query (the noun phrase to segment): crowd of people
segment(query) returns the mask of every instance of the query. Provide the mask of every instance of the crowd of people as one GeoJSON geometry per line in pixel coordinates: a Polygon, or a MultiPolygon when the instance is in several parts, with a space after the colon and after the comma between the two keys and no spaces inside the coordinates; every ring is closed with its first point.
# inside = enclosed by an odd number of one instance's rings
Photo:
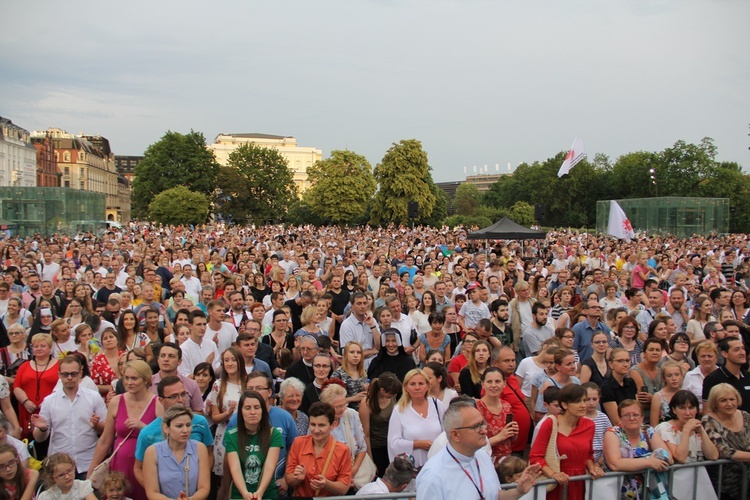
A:
{"type": "MultiPolygon", "coordinates": [[[[596,487],[608,471],[632,472],[615,486],[623,499],[645,498],[646,491],[668,490],[678,499],[679,484],[668,484],[664,471],[672,464],[722,458],[750,462],[750,378],[746,353],[750,339],[750,241],[746,235],[682,239],[643,236],[629,242],[566,231],[552,232],[542,241],[473,242],[462,228],[223,227],[163,228],[134,223],[115,232],[0,240],[0,496],[4,498],[209,499],[309,497],[415,491],[417,498],[516,498],[529,493],[538,479],[552,479],[546,498],[583,499],[587,485],[569,478],[588,474],[596,487]],[[653,469],[651,484],[644,484],[644,469],[653,469]]],[[[739,499],[746,469],[738,464],[723,467],[722,498],[739,499]]],[[[691,470],[709,487],[702,495],[716,498],[717,473],[710,467],[691,470]]]]}

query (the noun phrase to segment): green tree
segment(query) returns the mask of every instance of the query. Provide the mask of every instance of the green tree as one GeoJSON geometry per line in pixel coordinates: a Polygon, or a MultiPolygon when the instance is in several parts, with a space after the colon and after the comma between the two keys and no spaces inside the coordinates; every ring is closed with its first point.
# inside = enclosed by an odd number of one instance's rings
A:
{"type": "Polygon", "coordinates": [[[131,199],[135,217],[142,217],[147,214],[150,202],[160,193],[178,185],[184,185],[192,191],[202,193],[210,196],[214,189],[219,166],[212,151],[207,148],[205,139],[202,133],[191,130],[187,135],[169,131],[159,140],[148,147],[141,162],[135,168],[131,199]]]}
{"type": "Polygon", "coordinates": [[[148,205],[149,217],[156,222],[167,225],[195,225],[205,223],[209,214],[209,199],[205,194],[192,191],[186,186],[180,185],[173,188],[163,191],[154,197],[153,201],[148,205]]]}
{"type": "Polygon", "coordinates": [[[371,215],[371,222],[375,224],[404,223],[408,221],[407,214],[408,202],[413,201],[419,203],[419,220],[425,220],[431,217],[436,205],[436,195],[432,188],[433,183],[426,153],[422,148],[421,141],[410,139],[394,143],[374,170],[375,179],[379,183],[379,188],[373,200],[371,215]]]}
{"type": "Polygon", "coordinates": [[[519,224],[528,227],[532,226],[535,222],[534,213],[534,207],[528,203],[520,201],[514,204],[510,209],[509,218],[519,224]]]}
{"type": "Polygon", "coordinates": [[[309,209],[319,218],[338,224],[364,222],[364,216],[376,188],[376,182],[372,172],[372,167],[365,157],[350,151],[333,150],[329,158],[318,162],[308,169],[308,177],[313,186],[305,192],[304,200],[309,209]]]}
{"type": "Polygon", "coordinates": [[[219,214],[230,222],[243,224],[249,221],[260,223],[272,220],[285,219],[289,210],[296,201],[297,190],[293,180],[293,175],[286,160],[276,149],[259,147],[249,143],[239,147],[229,155],[227,166],[220,169],[217,178],[217,187],[214,197],[214,203],[219,214]]]}
{"type": "Polygon", "coordinates": [[[454,201],[457,215],[465,215],[469,216],[474,214],[482,199],[482,195],[476,185],[464,181],[456,190],[454,201]]]}

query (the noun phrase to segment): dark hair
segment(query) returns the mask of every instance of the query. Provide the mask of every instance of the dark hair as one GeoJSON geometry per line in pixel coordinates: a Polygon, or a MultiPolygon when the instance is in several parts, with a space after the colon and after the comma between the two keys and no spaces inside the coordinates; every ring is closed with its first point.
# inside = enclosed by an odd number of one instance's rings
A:
{"type": "Polygon", "coordinates": [[[591,381],[580,385],[584,388],[584,389],[589,390],[589,389],[594,390],[601,394],[601,389],[599,385],[594,382],[591,382],[591,381]]]}
{"type": "Polygon", "coordinates": [[[542,310],[547,310],[549,309],[547,305],[539,301],[538,301],[533,304],[532,309],[532,315],[536,315],[539,310],[544,309],[542,310]]]}
{"type": "Polygon", "coordinates": [[[246,426],[242,413],[244,402],[249,398],[257,400],[261,407],[262,412],[257,431],[259,452],[260,456],[266,456],[269,450],[272,429],[268,412],[264,398],[258,392],[249,390],[244,390],[240,398],[237,407],[238,416],[237,421],[237,431],[239,454],[241,463],[245,463],[246,457],[246,448],[248,445],[250,434],[246,426]]]}
{"type": "Polygon", "coordinates": [[[664,345],[663,341],[657,338],[653,337],[648,337],[643,343],[642,349],[644,353],[645,353],[647,349],[650,344],[657,344],[663,349],[664,349],[664,345]]]}
{"type": "Polygon", "coordinates": [[[554,402],[558,402],[559,400],[561,389],[555,385],[551,385],[543,391],[543,402],[548,404],[548,405],[554,402]]]}
{"type": "Polygon", "coordinates": [[[335,411],[332,405],[328,403],[318,401],[312,404],[309,409],[308,414],[309,419],[316,417],[323,416],[327,417],[329,424],[333,424],[335,417],[335,411]]]}
{"type": "Polygon", "coordinates": [[[445,316],[442,312],[434,311],[429,314],[428,318],[428,322],[431,326],[433,322],[437,322],[443,324],[445,323],[445,316]]]}
{"type": "Polygon", "coordinates": [[[669,403],[669,417],[672,419],[678,419],[674,411],[676,408],[680,408],[687,405],[691,406],[697,410],[700,408],[698,398],[692,392],[685,390],[678,390],[672,397],[669,403]]]}
{"type": "Polygon", "coordinates": [[[191,325],[194,323],[194,319],[197,318],[207,318],[206,314],[201,310],[197,309],[192,311],[189,314],[189,321],[191,325]]]}
{"type": "Polygon", "coordinates": [[[507,301],[503,299],[495,299],[490,305],[490,311],[491,313],[495,313],[502,306],[509,306],[508,301],[507,301]]]}
{"type": "Polygon", "coordinates": [[[447,388],[447,381],[448,375],[447,371],[444,366],[439,363],[435,362],[430,362],[424,367],[431,369],[435,377],[441,377],[440,384],[441,391],[447,388]]]}
{"type": "Polygon", "coordinates": [[[180,378],[176,376],[168,376],[163,378],[158,382],[157,387],[157,394],[160,398],[164,398],[164,388],[168,387],[177,383],[181,383],[182,382],[180,378]]]}
{"type": "MultiPolygon", "coordinates": [[[[14,485],[19,499],[26,487],[25,471],[20,461],[20,458],[16,449],[12,444],[5,442],[7,443],[0,444],[0,454],[7,453],[12,453],[17,461],[15,476],[7,482],[14,485]]],[[[0,492],[0,497],[4,499],[6,496],[4,487],[0,492]]]]}
{"type": "Polygon", "coordinates": [[[137,315],[131,309],[127,309],[123,311],[119,319],[117,326],[118,348],[121,350],[127,350],[127,338],[128,334],[125,330],[124,323],[124,319],[126,315],[130,315],[134,317],[135,323],[133,330],[134,331],[134,335],[138,336],[139,332],[139,320],[137,315]]]}
{"type": "Polygon", "coordinates": [[[381,374],[378,378],[372,380],[369,386],[367,396],[367,403],[373,414],[377,413],[381,410],[378,405],[378,394],[381,388],[388,393],[393,394],[397,397],[402,389],[402,384],[394,374],[390,372],[386,372],[381,374]]]}
{"type": "Polygon", "coordinates": [[[720,341],[718,347],[720,351],[725,352],[729,352],[730,348],[730,342],[735,341],[741,341],[743,340],[739,337],[726,337],[720,341]]]}
{"type": "Polygon", "coordinates": [[[180,346],[175,342],[164,342],[161,346],[159,352],[165,347],[168,347],[177,351],[179,361],[180,360],[182,359],[182,351],[180,346]]]}
{"type": "Polygon", "coordinates": [[[559,401],[561,408],[564,402],[565,406],[566,405],[580,401],[586,397],[586,389],[577,384],[571,383],[561,389],[559,396],[559,401]]]}
{"type": "Polygon", "coordinates": [[[679,333],[674,334],[670,340],[669,339],[669,344],[670,352],[674,352],[674,346],[677,340],[681,339],[685,341],[689,344],[690,344],[690,340],[689,336],[685,333],[681,332],[677,332],[679,333]]]}
{"type": "Polygon", "coordinates": [[[211,382],[209,385],[209,389],[211,388],[216,379],[214,370],[211,364],[207,362],[202,362],[195,366],[193,371],[193,375],[196,375],[202,372],[207,372],[211,378],[211,382]]]}
{"type": "Polygon", "coordinates": [[[500,368],[494,366],[490,366],[483,372],[481,377],[481,381],[484,382],[488,374],[493,373],[499,373],[503,379],[504,380],[505,380],[505,376],[500,368]]]}

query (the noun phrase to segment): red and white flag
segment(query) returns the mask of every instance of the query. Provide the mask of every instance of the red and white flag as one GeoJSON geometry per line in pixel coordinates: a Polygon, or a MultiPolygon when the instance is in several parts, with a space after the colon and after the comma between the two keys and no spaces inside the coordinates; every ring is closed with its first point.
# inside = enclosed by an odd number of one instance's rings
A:
{"type": "Polygon", "coordinates": [[[621,239],[625,239],[628,244],[635,235],[635,234],[632,226],[624,211],[615,200],[611,200],[607,233],[621,239]]]}
{"type": "Polygon", "coordinates": [[[565,158],[565,159],[558,172],[558,177],[561,177],[566,174],[580,161],[586,157],[586,154],[583,142],[580,138],[576,137],[570,149],[565,158]]]}

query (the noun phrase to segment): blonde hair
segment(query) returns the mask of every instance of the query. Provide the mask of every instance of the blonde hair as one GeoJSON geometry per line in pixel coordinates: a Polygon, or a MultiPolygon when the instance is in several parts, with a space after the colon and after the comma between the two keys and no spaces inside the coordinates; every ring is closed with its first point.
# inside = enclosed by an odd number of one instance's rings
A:
{"type": "Polygon", "coordinates": [[[398,402],[399,409],[402,411],[412,402],[411,397],[406,389],[406,387],[409,382],[413,377],[418,375],[423,377],[426,383],[428,383],[429,378],[423,370],[419,368],[416,368],[409,371],[405,376],[402,385],[404,389],[400,398],[398,402]]]}
{"type": "Polygon", "coordinates": [[[340,385],[336,383],[332,383],[323,390],[320,395],[320,401],[331,404],[334,399],[341,397],[346,397],[347,393],[346,389],[340,385]]]}
{"type": "Polygon", "coordinates": [[[125,363],[122,370],[123,377],[126,369],[133,369],[140,378],[145,382],[147,387],[150,387],[153,373],[149,365],[145,361],[139,360],[132,360],[125,363]]]}
{"type": "Polygon", "coordinates": [[[722,397],[728,394],[734,395],[737,399],[737,403],[738,409],[742,404],[742,399],[740,394],[734,387],[727,383],[720,383],[713,387],[710,391],[706,404],[710,412],[716,412],[718,405],[718,400],[722,397]]]}
{"type": "Polygon", "coordinates": [[[50,347],[53,345],[54,341],[51,335],[50,334],[42,333],[36,333],[31,339],[31,345],[35,344],[37,342],[43,342],[47,343],[50,347]]]}
{"type": "Polygon", "coordinates": [[[300,321],[303,326],[305,326],[312,323],[317,311],[316,307],[313,305],[307,305],[303,310],[300,316],[300,321]]]}

